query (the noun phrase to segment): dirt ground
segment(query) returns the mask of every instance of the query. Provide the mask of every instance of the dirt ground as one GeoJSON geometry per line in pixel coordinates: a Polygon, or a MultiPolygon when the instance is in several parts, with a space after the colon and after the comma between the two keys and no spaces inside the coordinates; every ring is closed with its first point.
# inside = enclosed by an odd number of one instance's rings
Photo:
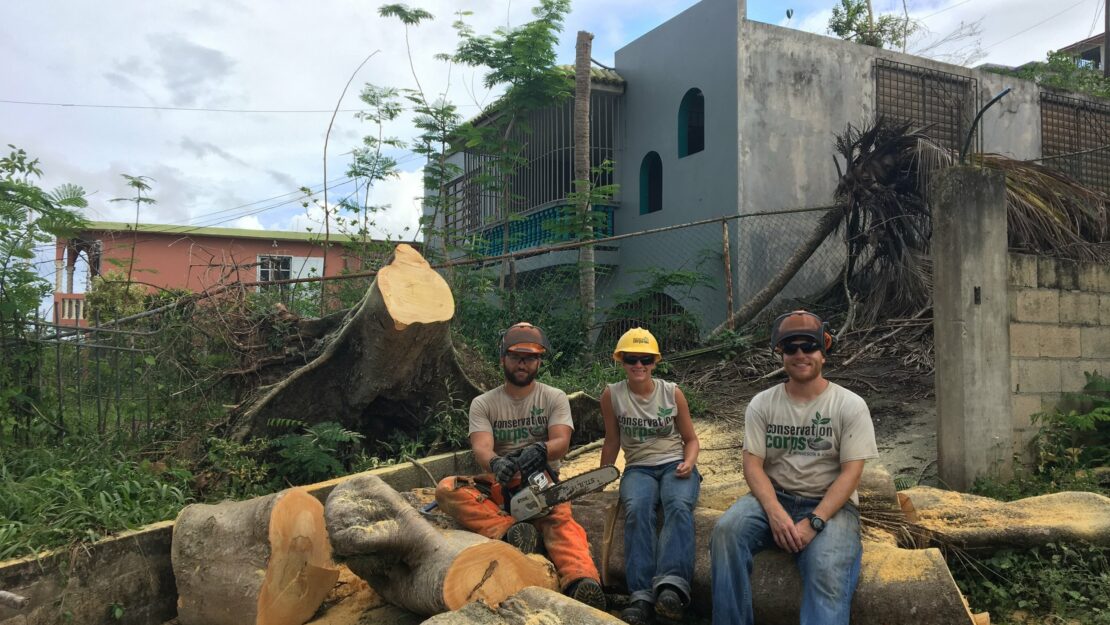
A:
{"type": "MultiPolygon", "coordinates": [[[[899,489],[920,485],[938,486],[936,474],[936,411],[932,376],[902,369],[894,359],[878,359],[842,371],[830,366],[826,371],[828,378],[865,398],[871,411],[881,463],[894,478],[899,489]]],[[[706,485],[728,480],[740,479],[743,424],[743,415],[749,401],[759,391],[781,382],[782,378],[750,381],[736,376],[728,368],[709,365],[676,370],[667,378],[676,380],[689,395],[696,396],[694,422],[702,449],[699,459],[699,469],[706,485]]],[[[566,465],[568,475],[597,465],[600,451],[578,457],[566,465]]]]}

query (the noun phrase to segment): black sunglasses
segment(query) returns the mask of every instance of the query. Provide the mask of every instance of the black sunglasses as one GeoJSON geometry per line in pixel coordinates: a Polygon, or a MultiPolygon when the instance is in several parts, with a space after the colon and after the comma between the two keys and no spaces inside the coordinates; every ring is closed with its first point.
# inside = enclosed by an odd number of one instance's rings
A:
{"type": "Polygon", "coordinates": [[[810,354],[819,350],[820,346],[818,343],[811,341],[803,342],[783,343],[779,346],[782,352],[788,355],[795,355],[800,349],[803,353],[810,354]]]}
{"type": "Polygon", "coordinates": [[[645,366],[647,366],[655,363],[655,356],[651,355],[640,356],[624,355],[622,358],[623,363],[631,366],[638,364],[645,366]]]}

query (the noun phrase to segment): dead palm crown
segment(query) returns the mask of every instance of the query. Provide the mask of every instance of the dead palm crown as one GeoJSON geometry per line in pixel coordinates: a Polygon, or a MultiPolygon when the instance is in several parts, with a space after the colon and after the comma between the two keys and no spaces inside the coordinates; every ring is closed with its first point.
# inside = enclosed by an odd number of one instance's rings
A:
{"type": "MultiPolygon", "coordinates": [[[[847,260],[836,281],[818,298],[823,305],[848,311],[847,325],[872,326],[876,321],[919,314],[931,305],[932,275],[929,252],[932,229],[928,193],[931,178],[957,162],[957,154],[926,135],[928,128],[916,128],[910,123],[880,118],[871,125],[856,127],[850,124],[834,141],[839,182],[834,195],[838,208],[827,212],[774,278],[731,318],[736,327],[745,324],[766,307],[828,237],[842,228],[847,260]]],[[[1106,195],[1085,186],[1050,167],[993,154],[972,154],[971,165],[1005,172],[1009,246],[1012,250],[1073,260],[1110,261],[1110,227],[1106,195]]]]}

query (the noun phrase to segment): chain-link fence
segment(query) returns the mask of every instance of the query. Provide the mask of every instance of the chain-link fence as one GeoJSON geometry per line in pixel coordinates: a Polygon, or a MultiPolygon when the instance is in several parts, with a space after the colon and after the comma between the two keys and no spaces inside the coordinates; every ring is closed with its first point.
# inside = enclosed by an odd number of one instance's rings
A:
{"type": "MultiPolygon", "coordinates": [[[[445,271],[456,293],[458,333],[480,346],[495,346],[497,330],[522,319],[545,327],[560,357],[592,350],[603,355],[626,329],[637,326],[648,328],[664,342],[666,351],[680,351],[697,345],[709,332],[726,321],[741,304],[769,283],[816,228],[820,217],[831,208],[821,208],[725,217],[599,239],[594,244],[596,283],[596,313],[589,333],[583,334],[583,309],[579,295],[580,242],[536,250],[524,250],[501,257],[458,261],[445,271]]],[[[813,295],[834,284],[843,266],[844,250],[834,235],[821,244],[797,274],[787,283],[778,296],[798,298],[813,295]]]]}
{"type": "MultiPolygon", "coordinates": [[[[493,358],[501,329],[525,319],[545,328],[557,354],[548,360],[557,369],[594,357],[603,359],[622,332],[637,326],[651,329],[669,354],[693,348],[775,277],[813,231],[829,207],[725,217],[603,238],[593,241],[596,315],[587,321],[579,294],[581,242],[527,249],[501,257],[456,258],[439,266],[456,298],[455,335],[493,358]]],[[[50,319],[0,327],[6,388],[0,413],[0,446],[66,435],[142,435],[172,430],[182,420],[202,418],[198,407],[188,408],[189,401],[215,402],[210,408],[218,413],[220,398],[235,401],[227,378],[247,379],[258,363],[281,355],[287,318],[299,318],[296,303],[283,296],[292,293],[317,301],[320,279],[285,280],[278,291],[271,283],[234,283],[211,289],[200,306],[195,295],[187,306],[172,305],[119,322],[67,319],[65,304],[50,319]]],[[[816,294],[836,283],[845,254],[837,236],[828,237],[777,295],[796,299],[816,294]]],[[[327,291],[338,301],[357,301],[373,278],[371,271],[341,277],[327,291]]]]}

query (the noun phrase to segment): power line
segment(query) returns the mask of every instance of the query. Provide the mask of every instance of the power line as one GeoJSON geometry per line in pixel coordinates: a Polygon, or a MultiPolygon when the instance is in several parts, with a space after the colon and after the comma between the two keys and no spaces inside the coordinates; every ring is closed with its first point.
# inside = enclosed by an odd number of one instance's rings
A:
{"type": "Polygon", "coordinates": [[[1038,22],[1027,28],[983,48],[981,49],[984,51],[988,50],[1000,44],[1005,42],[1048,22],[1078,6],[1086,0],[1081,0],[1054,14],[1038,22]]]}
{"type": "Polygon", "coordinates": [[[967,3],[972,0],[962,0],[962,1],[950,6],[930,14],[918,19],[918,21],[924,21],[936,15],[938,15],[967,3]]]}
{"type": "MultiPolygon", "coordinates": [[[[0,103],[33,106],[44,106],[70,108],[116,109],[133,110],[149,110],[193,112],[237,113],[258,114],[304,114],[331,113],[336,112],[332,109],[314,109],[310,110],[280,109],[237,109],[219,108],[124,105],[76,103],[47,102],[0,99],[0,103]]],[[[339,112],[364,112],[364,109],[339,109],[339,112]]]]}
{"type": "Polygon", "coordinates": [[[1097,26],[1099,18],[1104,7],[1104,0],[1095,0],[1096,9],[1088,34],[1088,38],[1092,37],[1097,26]]]}

